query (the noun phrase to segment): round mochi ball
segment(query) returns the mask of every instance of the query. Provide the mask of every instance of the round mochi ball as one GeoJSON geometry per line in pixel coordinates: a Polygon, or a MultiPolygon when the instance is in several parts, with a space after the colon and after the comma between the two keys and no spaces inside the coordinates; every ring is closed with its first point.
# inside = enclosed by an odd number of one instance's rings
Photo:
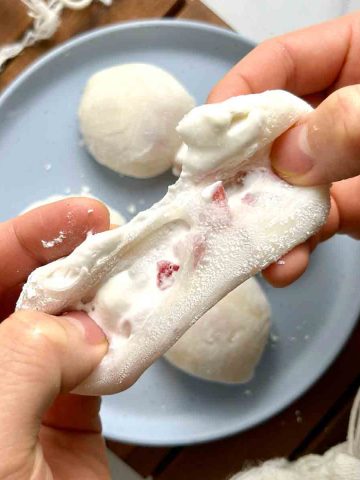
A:
{"type": "Polygon", "coordinates": [[[194,99],[174,77],[163,69],[147,64],[124,64],[99,71],[88,80],[80,103],[79,112],[80,128],[86,147],[99,163],[121,174],[139,178],[147,178],[157,176],[171,167],[181,141],[175,129],[178,123],[195,105],[194,99]]]}
{"type": "Polygon", "coordinates": [[[259,284],[254,278],[251,278],[230,293],[211,309],[190,328],[165,355],[166,359],[176,367],[192,375],[212,381],[226,383],[245,383],[253,377],[255,368],[260,359],[269,336],[271,311],[269,303],[259,284]]]}

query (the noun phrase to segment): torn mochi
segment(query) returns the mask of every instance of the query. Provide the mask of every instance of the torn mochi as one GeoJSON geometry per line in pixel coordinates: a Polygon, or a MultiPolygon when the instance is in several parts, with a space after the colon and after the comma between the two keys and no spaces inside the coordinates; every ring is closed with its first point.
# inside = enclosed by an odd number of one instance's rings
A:
{"type": "Polygon", "coordinates": [[[109,340],[109,351],[100,364],[75,392],[89,395],[114,393],[126,389],[198,319],[230,291],[315,233],[326,220],[329,209],[329,187],[298,187],[289,185],[272,172],[269,157],[273,141],[312,108],[302,100],[285,91],[269,91],[259,94],[235,97],[221,103],[197,107],[184,117],[177,129],[183,141],[176,161],[183,166],[181,175],[162,200],[138,215],[127,224],[116,229],[89,237],[67,257],[37,269],[31,274],[18,302],[17,308],[39,310],[54,314],[73,309],[85,310],[100,326],[109,340]]]}

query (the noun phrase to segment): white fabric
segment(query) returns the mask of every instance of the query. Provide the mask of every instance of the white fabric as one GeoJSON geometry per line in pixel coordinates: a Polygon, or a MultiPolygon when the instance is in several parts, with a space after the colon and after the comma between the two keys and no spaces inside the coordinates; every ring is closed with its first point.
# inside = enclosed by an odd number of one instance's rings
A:
{"type": "Polygon", "coordinates": [[[285,459],[279,459],[271,460],[256,468],[236,474],[231,480],[360,480],[360,390],[359,390],[352,408],[349,425],[347,442],[336,446],[327,451],[324,455],[307,455],[291,463],[285,459]]]}
{"type": "MultiPolygon", "coordinates": [[[[64,8],[79,9],[87,7],[94,0],[21,0],[28,8],[28,14],[33,20],[33,24],[32,28],[28,30],[20,41],[4,46],[0,48],[0,70],[6,61],[19,55],[25,48],[33,45],[38,41],[51,38],[58,28],[60,24],[60,14],[64,8]]],[[[110,5],[112,0],[97,0],[106,5],[110,5]]]]}

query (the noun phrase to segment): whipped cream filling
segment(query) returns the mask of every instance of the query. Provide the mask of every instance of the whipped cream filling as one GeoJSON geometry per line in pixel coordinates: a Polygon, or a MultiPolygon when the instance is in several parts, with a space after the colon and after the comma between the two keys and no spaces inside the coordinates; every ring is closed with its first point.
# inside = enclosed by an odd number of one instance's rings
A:
{"type": "Polygon", "coordinates": [[[67,257],[35,270],[28,279],[18,303],[18,308],[36,309],[55,314],[74,308],[85,310],[103,329],[109,341],[109,350],[99,366],[78,389],[78,393],[96,394],[113,393],[129,387],[153,361],[161,355],[197,320],[230,291],[316,232],[326,219],[329,207],[329,187],[309,188],[290,186],[271,172],[269,156],[272,142],[302,116],[312,110],[308,104],[287,92],[271,91],[260,94],[237,97],[218,104],[197,107],[184,117],[177,129],[183,141],[177,160],[182,166],[181,176],[163,199],[122,227],[90,237],[67,257]]]}

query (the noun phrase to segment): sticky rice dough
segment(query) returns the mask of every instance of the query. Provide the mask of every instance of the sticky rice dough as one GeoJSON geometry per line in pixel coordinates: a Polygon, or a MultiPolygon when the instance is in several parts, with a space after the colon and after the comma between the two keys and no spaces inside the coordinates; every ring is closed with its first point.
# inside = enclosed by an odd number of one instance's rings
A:
{"type": "Polygon", "coordinates": [[[271,169],[270,154],[273,141],[312,109],[307,103],[285,91],[271,91],[258,94],[235,97],[221,103],[196,107],[176,127],[184,143],[180,150],[181,175],[162,200],[140,213],[122,227],[90,236],[68,256],[36,269],[30,276],[17,303],[17,308],[36,310],[56,314],[73,309],[85,311],[102,328],[109,342],[108,352],[97,367],[75,392],[92,395],[114,393],[128,388],[155,360],[161,356],[199,319],[212,307],[235,288],[314,234],[325,223],[329,209],[329,186],[305,187],[292,186],[275,175],[271,169]]]}
{"type": "Polygon", "coordinates": [[[195,101],[182,85],[171,74],[160,68],[146,64],[126,64],[105,69],[94,74],[88,81],[80,103],[79,112],[80,129],[87,148],[99,163],[121,174],[139,178],[148,178],[161,174],[171,167],[177,151],[181,143],[180,137],[176,131],[176,127],[181,118],[194,107],[195,101]]]}
{"type": "Polygon", "coordinates": [[[251,278],[231,292],[211,309],[188,330],[164,356],[171,364],[188,373],[208,380],[227,383],[243,383],[249,381],[253,376],[255,368],[260,359],[269,336],[270,320],[270,306],[264,293],[255,278],[251,278]]]}

